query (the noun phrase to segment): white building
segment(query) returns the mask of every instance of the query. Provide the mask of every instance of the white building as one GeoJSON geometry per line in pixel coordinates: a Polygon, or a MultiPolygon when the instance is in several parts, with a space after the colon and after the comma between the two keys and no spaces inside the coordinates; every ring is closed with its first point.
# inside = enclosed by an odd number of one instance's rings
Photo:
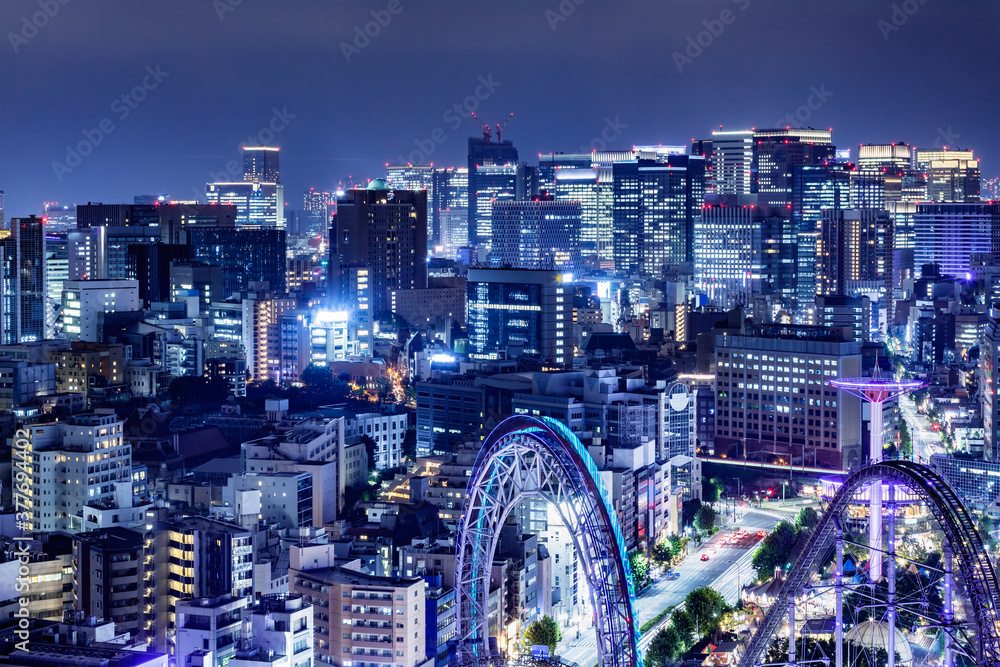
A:
{"type": "Polygon", "coordinates": [[[375,442],[375,461],[371,462],[379,471],[398,467],[402,464],[403,453],[402,448],[407,428],[407,416],[405,412],[392,413],[373,412],[355,415],[346,419],[346,434],[348,438],[364,436],[370,437],[375,442]]]}
{"type": "MultiPolygon", "coordinates": [[[[133,507],[131,447],[123,443],[122,424],[114,414],[95,414],[74,415],[71,421],[32,425],[28,429],[32,462],[31,491],[32,513],[31,530],[46,532],[60,530],[78,532],[116,525],[130,526],[142,523],[144,507],[133,507]]],[[[18,469],[14,467],[15,483],[18,469]]]]}
{"type": "Polygon", "coordinates": [[[101,313],[129,311],[136,311],[140,309],[139,284],[137,280],[66,280],[63,285],[62,297],[64,338],[71,340],[98,341],[98,320],[101,313]]]}

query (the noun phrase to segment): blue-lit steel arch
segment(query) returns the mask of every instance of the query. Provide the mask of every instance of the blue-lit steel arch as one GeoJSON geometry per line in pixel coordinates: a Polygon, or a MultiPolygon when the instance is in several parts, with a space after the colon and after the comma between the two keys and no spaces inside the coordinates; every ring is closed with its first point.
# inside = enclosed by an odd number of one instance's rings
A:
{"type": "Polygon", "coordinates": [[[634,589],[626,548],[615,512],[607,502],[605,489],[593,460],[578,438],[564,425],[550,418],[515,416],[505,420],[492,431],[482,447],[470,479],[457,538],[456,592],[458,608],[456,635],[461,659],[480,660],[489,652],[488,600],[490,571],[503,523],[520,500],[538,496],[554,505],[572,535],[589,588],[596,619],[597,649],[604,667],[643,667],[638,649],[638,628],[633,615],[634,589]]]}
{"type": "MultiPolygon", "coordinates": [[[[851,473],[830,502],[821,520],[797,557],[779,593],[758,629],[747,645],[747,650],[740,662],[740,667],[752,667],[760,664],[760,657],[769,649],[774,636],[783,623],[794,597],[805,591],[811,577],[827,556],[836,538],[838,544],[836,565],[838,584],[842,573],[840,554],[843,537],[838,519],[846,510],[856,492],[867,485],[884,482],[907,487],[926,503],[943,532],[946,540],[946,560],[954,553],[965,582],[965,591],[971,603],[974,619],[970,619],[976,630],[969,657],[981,666],[1000,667],[1000,583],[968,510],[948,480],[935,469],[913,461],[903,460],[887,460],[865,466],[851,473]]],[[[946,654],[951,652],[951,635],[958,627],[951,621],[951,610],[946,607],[942,628],[946,633],[946,654]]],[[[840,647],[842,609],[838,607],[835,647],[840,647]]],[[[950,566],[946,566],[947,578],[946,586],[950,586],[950,566]]],[[[838,649],[836,667],[840,667],[841,655],[838,649]]]]}

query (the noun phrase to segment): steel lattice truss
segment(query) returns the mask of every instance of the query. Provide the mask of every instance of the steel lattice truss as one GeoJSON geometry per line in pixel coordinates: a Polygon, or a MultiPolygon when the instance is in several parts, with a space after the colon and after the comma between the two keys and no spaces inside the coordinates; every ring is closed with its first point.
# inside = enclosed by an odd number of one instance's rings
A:
{"type": "Polygon", "coordinates": [[[458,529],[456,591],[458,607],[456,635],[463,664],[488,658],[488,604],[490,571],[501,529],[508,515],[522,499],[536,495],[554,505],[573,538],[590,589],[590,600],[596,616],[597,648],[604,667],[642,667],[637,645],[638,631],[633,614],[634,588],[626,550],[614,510],[607,503],[605,490],[593,460],[575,435],[562,424],[552,419],[515,416],[500,423],[485,441],[469,481],[463,515],[458,529]]]}
{"type": "Polygon", "coordinates": [[[739,667],[752,667],[769,648],[773,637],[784,622],[789,609],[789,603],[806,590],[811,578],[832,546],[839,518],[847,508],[856,492],[866,485],[883,481],[907,487],[926,501],[958,563],[973,612],[976,635],[973,648],[977,665],[1000,667],[1000,585],[993,567],[985,552],[981,538],[966,507],[950,483],[934,469],[912,461],[896,460],[871,464],[851,473],[830,503],[821,520],[799,554],[777,597],[754,636],[750,640],[739,667]]]}

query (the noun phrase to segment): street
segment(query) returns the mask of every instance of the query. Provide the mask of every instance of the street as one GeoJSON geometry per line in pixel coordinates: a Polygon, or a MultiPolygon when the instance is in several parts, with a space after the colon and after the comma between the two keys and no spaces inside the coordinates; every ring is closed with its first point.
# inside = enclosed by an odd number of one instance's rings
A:
{"type": "Polygon", "coordinates": [[[900,408],[911,434],[914,456],[930,461],[930,454],[942,452],[940,434],[932,429],[927,418],[917,413],[916,404],[908,397],[904,396],[899,399],[900,408]]]}
{"type": "MultiPolygon", "coordinates": [[[[760,540],[755,536],[758,530],[770,531],[785,516],[761,510],[747,510],[743,518],[736,525],[748,532],[751,536],[736,546],[719,546],[722,537],[733,532],[732,524],[699,547],[692,550],[680,565],[671,569],[681,576],[670,580],[662,576],[638,596],[635,603],[635,614],[640,626],[666,608],[680,604],[693,589],[703,586],[710,586],[722,593],[730,604],[735,604],[738,588],[752,579],[755,574],[749,564],[751,554],[760,540]],[[701,554],[709,555],[709,561],[700,561],[701,554]]],[[[574,662],[584,667],[590,667],[597,662],[596,636],[593,628],[582,629],[577,640],[575,628],[564,629],[564,641],[559,644],[558,654],[565,660],[574,662]]],[[[651,630],[639,644],[644,645],[656,632],[651,630]]]]}

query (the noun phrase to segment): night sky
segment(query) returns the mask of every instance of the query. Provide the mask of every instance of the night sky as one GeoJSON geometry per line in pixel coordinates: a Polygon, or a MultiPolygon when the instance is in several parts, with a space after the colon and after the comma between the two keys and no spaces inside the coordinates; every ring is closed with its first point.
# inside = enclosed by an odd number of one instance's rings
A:
{"type": "Polygon", "coordinates": [[[797,110],[805,126],[833,128],[836,145],[855,149],[859,143],[905,141],[921,147],[945,144],[976,149],[985,178],[1000,174],[1000,134],[996,133],[999,3],[983,0],[825,0],[737,0],[632,2],[601,0],[484,1],[378,0],[363,3],[321,0],[4,0],[0,5],[0,87],[0,190],[6,190],[8,218],[40,212],[42,201],[122,203],[139,194],[169,194],[185,200],[204,195],[204,182],[225,174],[246,138],[270,126],[279,130],[268,143],[281,147],[281,172],[289,208],[301,208],[303,189],[330,188],[349,175],[362,180],[384,175],[384,165],[421,149],[437,165],[465,165],[467,137],[479,134],[475,122],[454,112],[467,101],[491,124],[516,113],[505,132],[530,163],[537,153],[607,147],[626,148],[638,143],[684,144],[717,128],[769,127],[797,110]],[[81,143],[86,156],[66,152],[81,143]],[[374,37],[356,38],[367,25],[374,37]]]}

